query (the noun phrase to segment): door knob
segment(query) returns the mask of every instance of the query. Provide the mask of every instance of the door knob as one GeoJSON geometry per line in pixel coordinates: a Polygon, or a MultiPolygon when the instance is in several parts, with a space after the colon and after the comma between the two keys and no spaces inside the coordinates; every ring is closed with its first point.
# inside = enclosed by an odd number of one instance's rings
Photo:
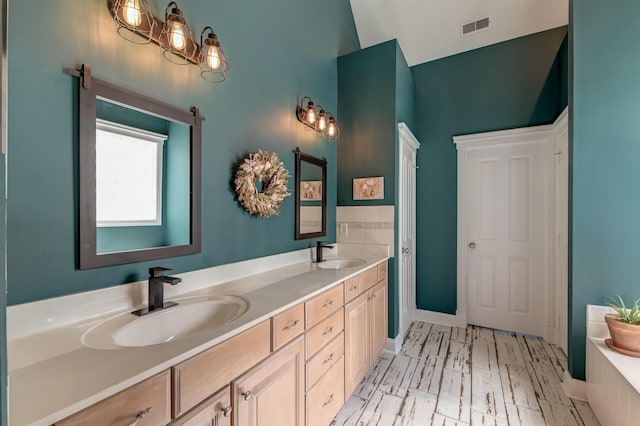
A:
{"type": "Polygon", "coordinates": [[[468,247],[471,249],[475,249],[476,247],[476,243],[474,242],[472,242],[468,244],[468,247]]]}

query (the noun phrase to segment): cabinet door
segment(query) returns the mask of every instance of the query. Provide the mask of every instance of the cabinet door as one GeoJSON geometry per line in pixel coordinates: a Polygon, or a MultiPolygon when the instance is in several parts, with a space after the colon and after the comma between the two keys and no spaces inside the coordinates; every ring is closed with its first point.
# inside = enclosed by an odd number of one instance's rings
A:
{"type": "Polygon", "coordinates": [[[230,390],[229,386],[225,386],[222,390],[206,400],[189,412],[175,420],[168,426],[231,426],[231,419],[232,411],[230,394],[230,390]]]}
{"type": "Polygon", "coordinates": [[[368,329],[369,315],[369,301],[368,303],[369,291],[361,295],[345,306],[345,374],[345,399],[347,399],[355,389],[368,370],[370,361],[369,356],[369,333],[368,329]]]}
{"type": "Polygon", "coordinates": [[[302,335],[236,380],[233,385],[234,413],[234,426],[304,426],[304,393],[305,389],[304,374],[304,340],[302,335]]]}
{"type": "Polygon", "coordinates": [[[374,363],[377,357],[383,349],[386,343],[387,337],[387,308],[387,280],[385,279],[370,290],[370,364],[374,363]]]}

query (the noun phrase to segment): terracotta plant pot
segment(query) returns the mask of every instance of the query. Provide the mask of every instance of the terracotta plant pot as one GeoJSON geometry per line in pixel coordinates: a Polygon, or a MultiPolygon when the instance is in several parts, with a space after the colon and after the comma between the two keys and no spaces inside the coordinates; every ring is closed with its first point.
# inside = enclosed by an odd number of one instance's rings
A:
{"type": "Polygon", "coordinates": [[[640,324],[630,324],[624,323],[618,320],[618,314],[606,314],[605,317],[613,343],[616,347],[622,349],[632,352],[640,353],[640,324]]]}

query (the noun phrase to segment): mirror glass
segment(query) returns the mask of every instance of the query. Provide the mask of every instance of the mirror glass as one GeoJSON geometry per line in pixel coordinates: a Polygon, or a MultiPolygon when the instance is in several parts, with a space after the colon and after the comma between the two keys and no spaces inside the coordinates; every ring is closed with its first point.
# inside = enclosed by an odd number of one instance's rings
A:
{"type": "Polygon", "coordinates": [[[200,252],[200,116],[196,113],[185,111],[93,78],[88,89],[80,78],[79,128],[80,248],[79,264],[81,269],[151,260],[200,252]]]}
{"type": "Polygon", "coordinates": [[[296,151],[296,223],[295,227],[296,239],[314,238],[326,235],[326,159],[320,159],[301,152],[298,147],[296,151]]]}

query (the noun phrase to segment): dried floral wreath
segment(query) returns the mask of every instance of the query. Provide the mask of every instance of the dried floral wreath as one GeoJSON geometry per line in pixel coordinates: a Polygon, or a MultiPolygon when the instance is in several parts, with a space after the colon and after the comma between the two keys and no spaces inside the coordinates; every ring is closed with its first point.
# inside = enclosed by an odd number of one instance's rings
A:
{"type": "Polygon", "coordinates": [[[279,213],[280,206],[285,197],[291,195],[287,189],[289,173],[275,154],[259,150],[248,155],[239,166],[235,175],[235,189],[239,203],[251,214],[264,218],[279,213]],[[262,182],[262,191],[257,190],[256,181],[262,182]]]}

